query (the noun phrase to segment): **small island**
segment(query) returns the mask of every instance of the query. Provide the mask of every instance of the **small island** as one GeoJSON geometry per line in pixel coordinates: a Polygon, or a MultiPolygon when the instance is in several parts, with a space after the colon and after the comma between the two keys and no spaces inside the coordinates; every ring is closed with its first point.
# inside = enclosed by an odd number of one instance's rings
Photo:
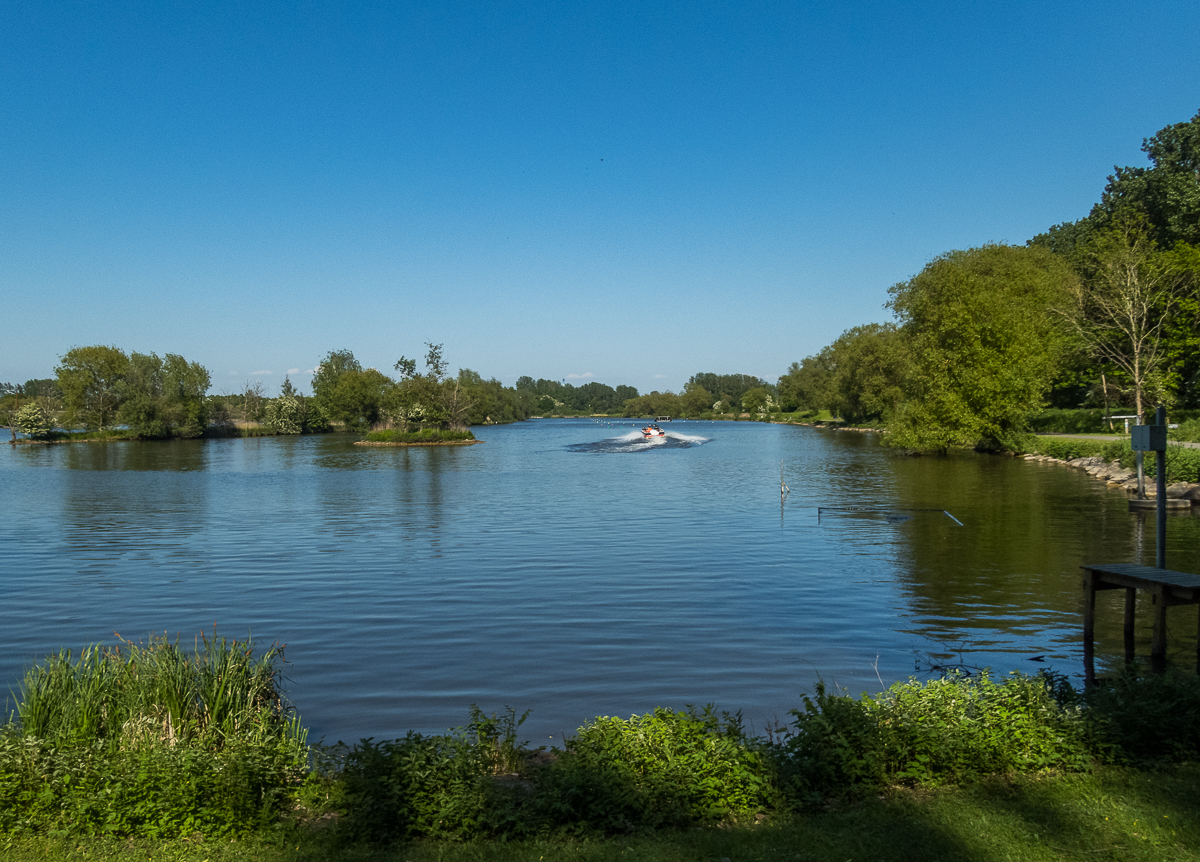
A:
{"type": "Polygon", "coordinates": [[[356,441],[355,445],[374,446],[426,446],[449,445],[472,445],[483,441],[476,439],[471,431],[464,429],[459,430],[449,429],[427,429],[416,431],[405,431],[397,429],[387,429],[370,432],[364,440],[356,441]]]}

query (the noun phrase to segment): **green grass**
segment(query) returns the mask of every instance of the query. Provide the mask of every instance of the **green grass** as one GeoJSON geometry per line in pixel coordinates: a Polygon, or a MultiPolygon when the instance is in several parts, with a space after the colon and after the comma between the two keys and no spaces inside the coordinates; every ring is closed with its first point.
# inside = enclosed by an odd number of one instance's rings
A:
{"type": "Polygon", "coordinates": [[[368,433],[364,441],[369,442],[404,444],[427,444],[443,442],[453,442],[470,441],[476,439],[472,432],[468,430],[425,429],[421,431],[407,432],[395,429],[380,430],[368,433]]]}
{"type": "Polygon", "coordinates": [[[330,840],[330,830],[320,827],[280,832],[266,839],[129,841],[102,838],[42,837],[0,838],[0,854],[9,862],[45,860],[107,860],[201,862],[315,862],[320,859],[335,862],[558,862],[630,862],[635,859],[671,862],[772,862],[776,860],[854,860],[858,862],[976,862],[1063,860],[1127,860],[1153,862],[1200,860],[1200,766],[1190,764],[1151,772],[1112,767],[1081,774],[994,778],[967,786],[929,791],[895,790],[852,804],[841,804],[779,823],[740,828],[669,831],[596,840],[418,841],[388,847],[340,845],[330,840]]]}
{"type": "MultiPolygon", "coordinates": [[[[1127,437],[1111,441],[1046,437],[1034,437],[1029,434],[1021,448],[1025,453],[1040,454],[1067,461],[1082,457],[1101,456],[1107,461],[1119,461],[1124,468],[1133,469],[1136,462],[1135,455],[1127,437]]],[[[1200,482],[1200,450],[1173,446],[1168,446],[1166,453],[1167,482],[1200,482]]],[[[1144,467],[1147,477],[1156,477],[1156,458],[1152,452],[1144,458],[1144,467]]]]}

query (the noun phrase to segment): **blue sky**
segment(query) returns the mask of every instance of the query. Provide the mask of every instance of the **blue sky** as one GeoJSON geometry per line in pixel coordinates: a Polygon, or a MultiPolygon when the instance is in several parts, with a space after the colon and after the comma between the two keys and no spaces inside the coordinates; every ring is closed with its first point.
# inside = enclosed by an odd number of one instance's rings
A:
{"type": "Polygon", "coordinates": [[[0,381],[48,376],[67,348],[102,343],[142,352],[177,352],[210,368],[215,392],[239,390],[252,379],[275,391],[287,372],[305,389],[309,372],[327,350],[351,348],[364,364],[388,371],[399,355],[422,356],[426,341],[443,343],[448,362],[512,384],[519,375],[678,390],[694,372],[749,373],[772,379],[852,326],[886,319],[887,289],[947,250],[1003,241],[1020,243],[1051,225],[1085,216],[1115,164],[1144,164],[1141,139],[1200,110],[1200,4],[1193,2],[927,3],[453,3],[64,3],[11,1],[0,5],[0,281],[3,315],[0,381]]]}

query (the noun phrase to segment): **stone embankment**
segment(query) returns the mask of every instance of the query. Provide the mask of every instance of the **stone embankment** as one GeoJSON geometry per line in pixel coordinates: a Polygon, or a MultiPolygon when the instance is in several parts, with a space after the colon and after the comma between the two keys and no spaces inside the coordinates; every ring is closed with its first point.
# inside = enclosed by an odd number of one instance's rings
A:
{"type": "MultiPolygon", "coordinates": [[[[1082,457],[1066,461],[1043,455],[1031,454],[1024,456],[1026,460],[1048,462],[1062,464],[1083,470],[1095,478],[1106,481],[1110,487],[1120,487],[1132,496],[1137,492],[1137,480],[1136,471],[1123,466],[1117,461],[1107,461],[1099,456],[1082,457]]],[[[1200,505],[1200,484],[1180,482],[1167,485],[1166,492],[1168,498],[1190,500],[1194,506],[1200,505]]],[[[1145,480],[1145,491],[1148,497],[1156,497],[1156,484],[1154,479],[1148,476],[1145,480]]]]}

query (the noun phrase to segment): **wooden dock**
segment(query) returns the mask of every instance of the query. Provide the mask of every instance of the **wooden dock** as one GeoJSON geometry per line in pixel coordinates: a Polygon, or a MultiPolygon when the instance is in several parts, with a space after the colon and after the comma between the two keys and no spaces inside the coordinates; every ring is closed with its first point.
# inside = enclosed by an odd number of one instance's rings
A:
{"type": "MultiPolygon", "coordinates": [[[[1081,567],[1084,571],[1084,643],[1085,681],[1088,686],[1095,683],[1094,661],[1095,597],[1099,590],[1125,589],[1124,618],[1125,662],[1132,663],[1134,659],[1134,616],[1137,590],[1149,592],[1154,609],[1154,622],[1151,651],[1151,668],[1160,672],[1166,665],[1166,610],[1169,606],[1192,604],[1200,605],[1200,576],[1165,569],[1129,564],[1086,564],[1081,567]]],[[[1197,668],[1200,673],[1200,618],[1197,620],[1197,668]]]]}

